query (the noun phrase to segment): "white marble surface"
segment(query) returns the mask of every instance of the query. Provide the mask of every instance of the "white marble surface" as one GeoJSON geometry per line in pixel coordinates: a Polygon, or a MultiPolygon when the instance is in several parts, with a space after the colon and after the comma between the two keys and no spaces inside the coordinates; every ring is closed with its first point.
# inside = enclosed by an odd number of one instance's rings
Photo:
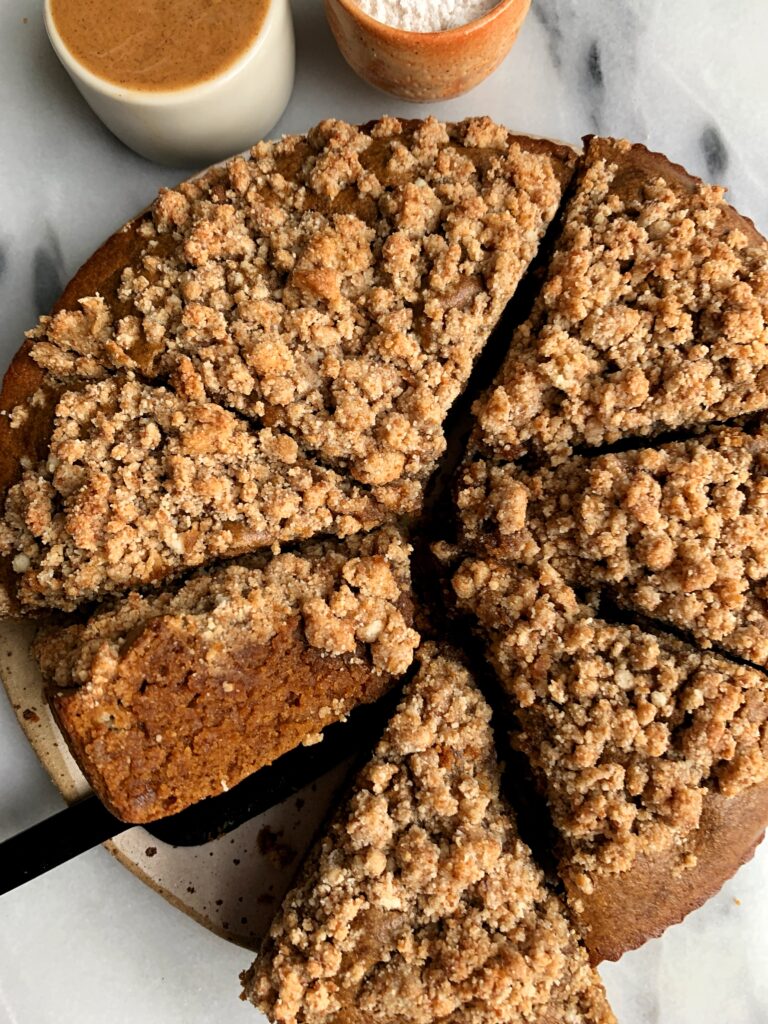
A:
{"type": "MultiPolygon", "coordinates": [[[[387,97],[360,83],[342,61],[327,30],[320,0],[294,0],[298,39],[298,72],[295,95],[277,131],[302,131],[329,114],[362,121],[385,112],[456,117],[485,112],[514,128],[574,141],[589,131],[627,135],[662,150],[696,173],[731,186],[733,201],[765,231],[768,227],[768,117],[767,4],[762,0],[536,0],[514,50],[500,69],[470,95],[429,108],[412,106],[387,97]]],[[[259,1020],[238,998],[237,973],[247,964],[247,953],[210,934],[162,901],[99,849],[0,900],[0,1023],[7,1024],[197,1024],[259,1020]]],[[[125,150],[94,119],[51,54],[42,29],[40,0],[2,0],[0,7],[0,360],[4,367],[38,313],[47,309],[65,281],[103,238],[148,201],[160,184],[177,181],[181,171],[153,166],[125,150]]],[[[765,846],[713,901],[659,939],[602,971],[620,1024],[764,1024],[768,1019],[768,852],[765,846]]],[[[6,701],[0,696],[0,840],[58,808],[61,802],[30,750],[6,701]]]]}

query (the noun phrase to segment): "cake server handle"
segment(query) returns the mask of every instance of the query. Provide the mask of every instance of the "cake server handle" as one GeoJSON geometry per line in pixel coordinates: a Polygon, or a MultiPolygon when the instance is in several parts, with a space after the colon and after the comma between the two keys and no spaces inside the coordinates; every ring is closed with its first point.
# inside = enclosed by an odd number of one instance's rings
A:
{"type": "Polygon", "coordinates": [[[115,818],[95,796],[89,796],[0,843],[0,896],[25,883],[135,826],[115,818]]]}
{"type": "Polygon", "coordinates": [[[400,693],[397,686],[374,702],[356,707],[346,720],[325,726],[322,743],[297,747],[252,774],[228,791],[201,801],[165,818],[138,826],[124,822],[112,815],[96,797],[91,795],[18,834],[0,843],[0,896],[133,827],[143,827],[155,838],[173,846],[199,846],[229,832],[292,796],[327,772],[355,759],[377,739],[383,726],[395,709],[400,693]]]}

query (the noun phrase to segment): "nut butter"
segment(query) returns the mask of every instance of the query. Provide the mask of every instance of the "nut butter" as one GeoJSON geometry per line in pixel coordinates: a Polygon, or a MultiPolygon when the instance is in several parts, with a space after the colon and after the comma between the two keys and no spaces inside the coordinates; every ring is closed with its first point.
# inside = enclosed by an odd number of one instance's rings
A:
{"type": "Polygon", "coordinates": [[[87,103],[110,131],[128,146],[149,159],[179,167],[204,166],[244,149],[268,134],[280,118],[290,98],[294,80],[295,52],[290,0],[45,0],[45,26],[53,49],[87,103]]]}
{"type": "Polygon", "coordinates": [[[122,87],[140,90],[171,90],[185,88],[210,79],[224,71],[242,55],[257,36],[263,24],[270,0],[130,0],[51,0],[51,13],[62,40],[76,59],[95,75],[122,87]]]}

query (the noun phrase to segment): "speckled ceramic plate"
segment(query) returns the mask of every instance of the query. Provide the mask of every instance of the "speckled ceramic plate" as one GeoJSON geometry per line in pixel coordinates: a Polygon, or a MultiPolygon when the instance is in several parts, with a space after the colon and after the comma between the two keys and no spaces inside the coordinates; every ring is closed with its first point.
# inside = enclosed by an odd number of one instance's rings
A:
{"type": "MultiPolygon", "coordinates": [[[[105,845],[124,866],[178,908],[216,934],[254,950],[268,926],[275,907],[289,885],[299,862],[347,771],[342,765],[287,801],[215,840],[197,847],[173,847],[156,839],[141,827],[132,828],[105,845]]],[[[69,803],[88,795],[90,788],[74,761],[45,701],[42,678],[29,650],[36,627],[28,623],[0,622],[0,675],[21,726],[51,779],[69,803]]]]}

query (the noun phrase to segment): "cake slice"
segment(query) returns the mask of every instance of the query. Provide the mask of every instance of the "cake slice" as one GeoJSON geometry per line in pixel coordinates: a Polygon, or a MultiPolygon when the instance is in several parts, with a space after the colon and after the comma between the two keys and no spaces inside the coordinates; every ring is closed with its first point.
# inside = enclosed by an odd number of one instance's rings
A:
{"type": "Polygon", "coordinates": [[[690,440],[587,458],[571,458],[567,463],[526,473],[514,465],[480,459],[464,466],[458,496],[465,543],[489,551],[495,558],[525,565],[547,559],[568,579],[587,587],[599,587],[622,607],[687,632],[703,645],[714,645],[762,666],[768,666],[768,429],[714,428],[690,440]]]}
{"type": "Polygon", "coordinates": [[[175,812],[202,798],[220,793],[299,744],[319,741],[325,726],[342,718],[358,704],[375,701],[408,669],[419,637],[411,627],[410,547],[395,529],[386,528],[359,538],[311,543],[294,553],[258,556],[194,574],[178,588],[147,596],[135,592],[98,610],[81,624],[48,627],[38,635],[34,650],[47,685],[49,702],[77,763],[104,804],[124,821],[146,822],[175,812]]]}
{"type": "Polygon", "coordinates": [[[119,271],[110,293],[86,291],[30,333],[29,357],[50,379],[96,379],[117,369],[130,369],[150,380],[164,379],[182,357],[191,359],[209,399],[292,435],[301,447],[369,484],[425,475],[443,449],[442,421],[538,247],[574,168],[576,153],[568,147],[515,135],[484,117],[453,124],[388,117],[361,128],[336,120],[323,121],[306,135],[259,143],[250,154],[160,195],[149,216],[135,224],[141,247],[119,271]]]}
{"type": "Polygon", "coordinates": [[[597,447],[630,436],[641,436],[720,421],[768,407],[768,245],[752,224],[723,201],[723,189],[700,182],[661,155],[625,141],[590,138],[545,282],[528,321],[515,334],[508,358],[495,384],[477,405],[478,444],[511,458],[528,451],[560,460],[575,446],[597,447]]]}
{"type": "Polygon", "coordinates": [[[272,427],[258,430],[233,413],[196,395],[194,387],[173,389],[147,386],[129,378],[112,377],[65,393],[58,400],[46,458],[23,469],[21,478],[8,492],[0,535],[0,552],[13,561],[16,597],[24,610],[52,607],[68,610],[112,592],[152,584],[210,561],[325,533],[344,537],[379,525],[415,507],[414,486],[405,481],[371,490],[302,455],[293,439],[272,427]]]}
{"type": "Polygon", "coordinates": [[[709,898],[752,853],[768,822],[768,677],[761,671],[694,648],[674,638],[633,625],[602,620],[545,561],[532,568],[509,567],[491,560],[467,559],[455,574],[453,585],[461,606],[474,615],[489,657],[520,725],[512,741],[529,759],[561,839],[559,867],[569,903],[593,960],[613,959],[658,934],[709,898]]]}
{"type": "Polygon", "coordinates": [[[500,768],[490,724],[490,710],[467,670],[456,659],[429,646],[421,651],[421,666],[350,795],[303,868],[295,888],[287,895],[254,966],[243,975],[244,994],[276,1024],[433,1024],[475,1024],[516,1021],[535,1024],[606,1024],[614,1020],[597,975],[589,968],[584,948],[518,835],[512,811],[502,795],[500,768]]]}

